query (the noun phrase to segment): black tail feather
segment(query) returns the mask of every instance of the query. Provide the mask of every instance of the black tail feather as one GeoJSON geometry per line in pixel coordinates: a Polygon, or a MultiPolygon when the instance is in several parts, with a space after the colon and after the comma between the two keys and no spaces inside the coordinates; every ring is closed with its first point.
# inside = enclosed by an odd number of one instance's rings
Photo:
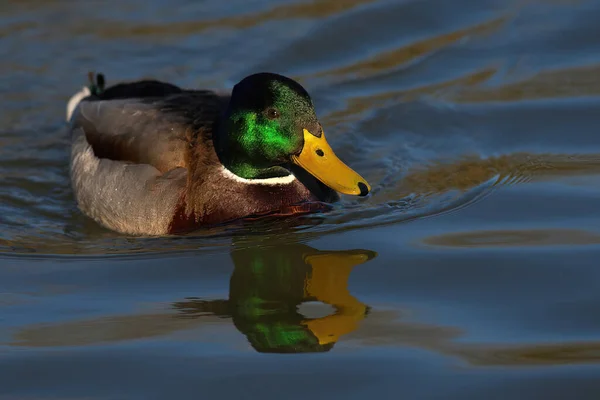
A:
{"type": "Polygon", "coordinates": [[[98,96],[104,91],[105,87],[105,76],[101,73],[96,74],[92,71],[88,72],[89,88],[92,95],[98,96]]]}

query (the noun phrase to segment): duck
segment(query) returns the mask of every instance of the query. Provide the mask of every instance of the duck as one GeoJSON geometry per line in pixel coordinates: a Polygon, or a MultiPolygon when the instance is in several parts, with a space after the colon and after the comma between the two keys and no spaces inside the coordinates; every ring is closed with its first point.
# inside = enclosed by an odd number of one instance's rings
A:
{"type": "Polygon", "coordinates": [[[155,236],[190,233],[203,227],[270,215],[291,215],[324,211],[340,199],[340,194],[366,197],[371,190],[369,182],[338,158],[328,143],[311,98],[303,86],[291,78],[273,72],[258,72],[245,77],[229,91],[184,88],[154,79],[120,82],[108,87],[103,74],[89,73],[89,83],[69,99],[65,113],[71,136],[70,179],[76,203],[82,213],[107,229],[128,235],[155,236]]]}

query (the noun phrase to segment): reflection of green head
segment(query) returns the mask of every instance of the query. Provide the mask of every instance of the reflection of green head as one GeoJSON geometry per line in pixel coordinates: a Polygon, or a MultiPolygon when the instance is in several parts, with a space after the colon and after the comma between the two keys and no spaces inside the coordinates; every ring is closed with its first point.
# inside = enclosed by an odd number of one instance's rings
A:
{"type": "Polygon", "coordinates": [[[306,327],[300,324],[301,317],[294,321],[285,321],[279,317],[275,317],[273,320],[249,321],[238,318],[234,318],[234,324],[240,331],[244,332],[253,348],[259,352],[268,353],[298,353],[325,352],[333,348],[334,343],[325,344],[323,345],[319,344],[318,338],[306,327]]]}
{"type": "MultiPolygon", "coordinates": [[[[248,248],[232,254],[236,268],[230,280],[230,305],[236,309],[232,314],[235,327],[246,335],[251,345],[259,352],[280,353],[325,352],[333,348],[333,343],[321,345],[318,339],[302,322],[305,318],[297,310],[298,305],[307,300],[304,296],[304,284],[312,271],[311,266],[305,262],[301,252],[292,255],[275,249],[248,248]]],[[[293,249],[312,253],[316,251],[308,246],[295,245],[293,249]]]]}
{"type": "MultiPolygon", "coordinates": [[[[344,289],[347,282],[347,274],[322,275],[324,271],[350,272],[347,268],[364,262],[374,257],[375,253],[363,250],[325,252],[317,250],[305,245],[295,244],[267,247],[254,247],[242,246],[231,253],[235,268],[230,280],[229,300],[211,300],[191,299],[173,304],[185,316],[194,318],[208,314],[231,317],[236,328],[245,335],[253,348],[259,352],[272,353],[292,353],[325,352],[332,349],[340,330],[323,330],[323,325],[313,325],[324,320],[320,318],[310,320],[298,312],[298,307],[301,303],[315,300],[322,301],[310,289],[337,278],[344,289]],[[319,269],[314,269],[318,263],[319,269]]],[[[325,286],[325,297],[335,291],[325,286]]],[[[365,314],[360,312],[359,319],[365,314]]]]}

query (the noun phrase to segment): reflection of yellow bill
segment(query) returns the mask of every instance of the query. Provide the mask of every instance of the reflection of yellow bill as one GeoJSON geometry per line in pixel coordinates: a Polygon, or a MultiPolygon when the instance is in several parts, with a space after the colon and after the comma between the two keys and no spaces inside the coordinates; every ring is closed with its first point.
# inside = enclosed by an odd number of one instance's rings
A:
{"type": "Polygon", "coordinates": [[[372,190],[366,180],[340,160],[335,154],[327,142],[324,133],[319,137],[312,135],[308,130],[304,129],[304,146],[300,154],[292,157],[293,162],[303,168],[312,175],[331,188],[341,193],[355,195],[365,196],[372,190]]]}
{"type": "Polygon", "coordinates": [[[312,273],[305,286],[305,295],[336,307],[336,313],[327,317],[302,321],[304,325],[317,337],[321,345],[337,342],[341,336],[357,329],[360,322],[364,319],[367,307],[350,294],[347,287],[350,274],[354,266],[361,264],[372,258],[371,254],[357,251],[352,254],[348,252],[335,252],[310,255],[305,258],[306,262],[312,266],[312,273]]]}

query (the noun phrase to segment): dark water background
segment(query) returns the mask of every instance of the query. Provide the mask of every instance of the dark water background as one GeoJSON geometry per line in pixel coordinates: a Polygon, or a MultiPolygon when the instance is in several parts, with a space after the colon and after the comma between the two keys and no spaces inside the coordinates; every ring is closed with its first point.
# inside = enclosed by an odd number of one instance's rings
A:
{"type": "Polygon", "coordinates": [[[598,399],[600,391],[600,0],[238,0],[118,1],[2,0],[0,8],[0,399],[350,398],[421,399],[598,399]],[[79,213],[67,180],[69,142],[64,120],[66,100],[84,84],[88,69],[105,73],[109,83],[150,76],[188,87],[227,88],[246,75],[259,71],[279,72],[298,79],[311,93],[331,144],[339,156],[369,180],[375,192],[368,199],[345,198],[331,214],[208,229],[185,237],[131,238],[105,230],[79,213]]]}

